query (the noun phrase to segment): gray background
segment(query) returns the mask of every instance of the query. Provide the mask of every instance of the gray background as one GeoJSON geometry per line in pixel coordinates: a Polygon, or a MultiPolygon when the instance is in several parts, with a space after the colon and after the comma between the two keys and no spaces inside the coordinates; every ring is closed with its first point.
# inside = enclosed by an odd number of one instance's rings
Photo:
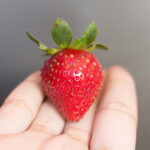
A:
{"type": "Polygon", "coordinates": [[[150,146],[149,142],[150,136],[150,123],[149,116],[150,112],[149,105],[150,107],[149,92],[150,86],[149,82],[150,70],[149,64],[150,48],[150,0],[0,0],[0,100],[2,102],[10,91],[22,80],[30,73],[42,67],[43,61],[46,59],[41,57],[42,53],[40,53],[30,40],[24,35],[24,29],[28,29],[35,35],[50,46],[55,46],[54,43],[50,37],[50,28],[54,20],[59,16],[61,16],[68,21],[71,25],[75,36],[80,35],[91,21],[95,20],[99,28],[99,34],[97,40],[105,44],[110,48],[110,52],[94,52],[99,58],[105,68],[115,64],[118,64],[123,66],[129,70],[135,78],[137,86],[139,106],[139,122],[137,146],[137,150],[142,150],[140,149],[148,150],[150,146]]]}

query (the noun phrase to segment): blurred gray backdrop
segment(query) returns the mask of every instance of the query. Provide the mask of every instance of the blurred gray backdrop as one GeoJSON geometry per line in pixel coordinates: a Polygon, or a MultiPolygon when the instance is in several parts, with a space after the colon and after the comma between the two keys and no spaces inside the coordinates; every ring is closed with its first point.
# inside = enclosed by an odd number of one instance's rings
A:
{"type": "Polygon", "coordinates": [[[75,0],[0,0],[0,97],[1,103],[12,89],[28,75],[34,71],[42,67],[43,61],[46,59],[41,57],[42,53],[39,52],[36,47],[26,36],[23,29],[28,29],[48,45],[55,46],[55,45],[50,36],[50,28],[53,22],[59,15],[68,21],[72,27],[75,36],[80,36],[90,22],[94,20],[97,24],[99,29],[99,34],[97,40],[107,45],[111,51],[107,52],[93,51],[99,58],[105,68],[115,64],[121,65],[128,69],[134,77],[137,85],[139,108],[139,124],[138,131],[137,150],[142,150],[140,149],[148,150],[150,146],[150,121],[149,117],[150,113],[150,99],[149,101],[150,89],[149,79],[150,75],[150,64],[149,60],[150,56],[150,0],[75,0]]]}

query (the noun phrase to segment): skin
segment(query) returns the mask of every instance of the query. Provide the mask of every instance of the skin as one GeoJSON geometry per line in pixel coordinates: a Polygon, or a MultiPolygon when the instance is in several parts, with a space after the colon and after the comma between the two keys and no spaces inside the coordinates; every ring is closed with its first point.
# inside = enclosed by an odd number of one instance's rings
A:
{"type": "Polygon", "coordinates": [[[104,86],[99,99],[94,103],[90,109],[80,121],[76,123],[71,122],[67,122],[56,109],[54,105],[49,101],[45,97],[41,84],[39,71],[31,75],[15,88],[6,99],[4,103],[0,109],[0,149],[7,150],[69,150],[135,150],[136,137],[137,121],[137,102],[135,86],[132,76],[124,69],[118,66],[115,66],[110,68],[105,71],[105,77],[104,86]]]}

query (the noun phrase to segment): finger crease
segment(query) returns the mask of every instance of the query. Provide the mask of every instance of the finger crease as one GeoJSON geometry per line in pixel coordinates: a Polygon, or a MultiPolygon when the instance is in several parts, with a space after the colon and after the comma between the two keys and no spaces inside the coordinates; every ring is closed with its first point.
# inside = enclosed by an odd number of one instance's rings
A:
{"type": "Polygon", "coordinates": [[[65,134],[76,141],[80,142],[85,145],[87,145],[87,143],[79,138],[76,137],[67,132],[65,132],[65,134]]]}
{"type": "Polygon", "coordinates": [[[67,127],[67,130],[77,130],[83,132],[88,133],[88,130],[82,129],[84,128],[72,127],[67,127]]]}
{"type": "Polygon", "coordinates": [[[52,137],[53,136],[55,135],[50,131],[51,130],[45,127],[47,126],[39,124],[35,124],[31,126],[30,129],[35,131],[38,132],[42,132],[49,135],[50,133],[52,137]]]}
{"type": "Polygon", "coordinates": [[[8,100],[4,102],[4,106],[10,105],[14,105],[15,107],[22,108],[26,110],[33,116],[34,116],[34,113],[30,107],[25,101],[24,99],[14,99],[12,100],[8,100]]]}
{"type": "Polygon", "coordinates": [[[52,139],[56,137],[57,136],[52,136],[45,138],[40,144],[38,150],[43,150],[46,144],[47,143],[52,140],[52,139]]]}
{"type": "Polygon", "coordinates": [[[132,109],[125,104],[120,102],[112,102],[111,104],[104,106],[100,108],[100,111],[106,110],[110,110],[122,113],[122,114],[126,115],[130,118],[136,123],[137,123],[137,117],[138,116],[134,115],[133,110],[130,110],[132,109]]]}

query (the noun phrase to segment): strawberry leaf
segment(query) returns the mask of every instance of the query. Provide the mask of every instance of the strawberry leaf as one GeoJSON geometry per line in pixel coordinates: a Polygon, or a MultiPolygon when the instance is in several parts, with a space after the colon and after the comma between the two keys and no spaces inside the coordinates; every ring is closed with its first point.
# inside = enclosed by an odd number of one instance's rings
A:
{"type": "Polygon", "coordinates": [[[47,48],[48,50],[47,46],[40,42],[39,45],[39,49],[45,51],[47,48]]]}
{"type": "Polygon", "coordinates": [[[96,39],[98,31],[97,26],[95,23],[96,22],[92,22],[88,27],[81,38],[82,41],[86,43],[83,44],[86,46],[88,46],[96,39]]]}
{"type": "Polygon", "coordinates": [[[46,49],[47,54],[48,54],[52,55],[58,52],[60,50],[53,48],[48,49],[50,48],[46,49]]]}
{"type": "Polygon", "coordinates": [[[108,47],[102,44],[96,43],[95,49],[104,50],[108,50],[108,47]]]}
{"type": "Polygon", "coordinates": [[[39,40],[32,35],[31,33],[27,32],[26,31],[27,36],[34,42],[38,45],[40,50],[44,51],[48,56],[49,54],[52,55],[59,51],[58,49],[50,48],[49,48],[39,40]]]}
{"type": "Polygon", "coordinates": [[[98,31],[97,27],[95,23],[96,22],[92,22],[88,27],[81,37],[80,39],[75,39],[75,40],[72,45],[71,48],[76,49],[84,49],[84,48],[89,46],[96,38],[98,31]]]}
{"type": "Polygon", "coordinates": [[[91,51],[95,49],[102,50],[108,50],[108,48],[104,45],[98,43],[94,43],[90,45],[86,48],[87,51],[91,51]]]}
{"type": "Polygon", "coordinates": [[[96,45],[96,43],[90,45],[88,45],[90,46],[86,48],[87,51],[91,51],[95,49],[96,45]]]}
{"type": "Polygon", "coordinates": [[[73,43],[72,42],[71,48],[76,49],[78,49],[80,45],[80,39],[78,38],[76,38],[73,43]]]}
{"type": "Polygon", "coordinates": [[[63,49],[69,47],[70,44],[72,40],[72,31],[69,25],[65,20],[58,18],[57,18],[52,27],[51,32],[53,39],[58,46],[63,49]]]}
{"type": "MultiPolygon", "coordinates": [[[[39,44],[43,42],[40,41],[36,38],[30,33],[26,31],[25,31],[27,36],[34,42],[39,45],[41,45],[39,44]]],[[[44,44],[43,43],[43,45],[44,45],[44,44]]]]}

